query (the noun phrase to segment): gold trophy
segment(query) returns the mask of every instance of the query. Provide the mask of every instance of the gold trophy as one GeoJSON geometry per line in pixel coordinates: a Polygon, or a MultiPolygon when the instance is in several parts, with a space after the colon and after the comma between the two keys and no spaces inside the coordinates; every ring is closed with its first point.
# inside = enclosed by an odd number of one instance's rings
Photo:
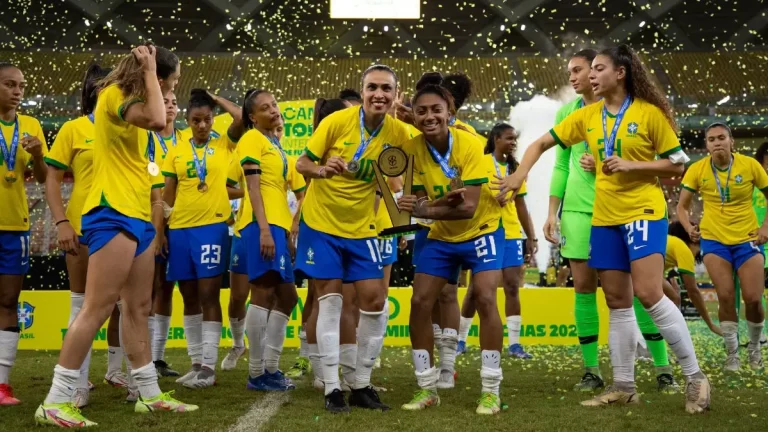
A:
{"type": "Polygon", "coordinates": [[[378,162],[374,161],[372,165],[374,170],[376,181],[382,194],[383,201],[385,205],[392,223],[393,227],[383,230],[378,235],[382,237],[390,237],[419,230],[421,225],[411,223],[411,213],[409,212],[400,210],[396,202],[384,176],[391,177],[396,177],[405,174],[403,190],[403,195],[411,195],[412,193],[414,162],[414,156],[408,156],[402,149],[395,147],[388,147],[382,151],[379,157],[378,162]]]}

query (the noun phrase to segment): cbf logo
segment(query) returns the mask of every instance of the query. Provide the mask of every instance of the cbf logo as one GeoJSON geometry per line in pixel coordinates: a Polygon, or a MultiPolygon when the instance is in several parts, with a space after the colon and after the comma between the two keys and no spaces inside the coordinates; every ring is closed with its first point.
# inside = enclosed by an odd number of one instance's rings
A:
{"type": "Polygon", "coordinates": [[[285,270],[285,264],[286,260],[284,255],[280,257],[280,270],[285,270]]]}
{"type": "Polygon", "coordinates": [[[214,149],[213,147],[209,147],[207,150],[208,155],[214,155],[214,149]]]}
{"type": "Polygon", "coordinates": [[[743,182],[743,178],[742,175],[736,175],[734,178],[736,184],[741,184],[743,182]]]}
{"type": "Polygon", "coordinates": [[[307,258],[306,263],[309,264],[314,264],[314,260],[313,259],[315,254],[312,248],[309,248],[307,252],[307,258]]]}
{"type": "Polygon", "coordinates": [[[232,258],[232,266],[237,266],[239,261],[239,256],[238,254],[234,254],[232,258]]]}
{"type": "Polygon", "coordinates": [[[634,137],[637,133],[639,128],[638,124],[636,122],[632,122],[628,124],[627,129],[627,133],[630,137],[634,137]]]}
{"type": "Polygon", "coordinates": [[[18,326],[22,331],[27,330],[33,326],[34,320],[34,313],[35,307],[31,304],[25,301],[18,303],[18,326]]]}

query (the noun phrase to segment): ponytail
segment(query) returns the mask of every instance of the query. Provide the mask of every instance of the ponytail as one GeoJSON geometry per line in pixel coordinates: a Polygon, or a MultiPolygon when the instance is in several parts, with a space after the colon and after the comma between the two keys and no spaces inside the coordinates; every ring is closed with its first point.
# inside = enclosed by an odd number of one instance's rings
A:
{"type": "Polygon", "coordinates": [[[253,111],[252,106],[255,101],[256,97],[260,94],[266,92],[266,90],[258,89],[254,89],[252,88],[246,91],[242,108],[242,120],[245,131],[252,129],[254,126],[253,122],[250,117],[250,115],[253,111]]]}
{"type": "Polygon", "coordinates": [[[81,111],[83,115],[90,115],[94,110],[96,105],[98,92],[98,81],[104,78],[110,73],[111,69],[103,69],[97,64],[92,64],[87,70],[82,84],[81,97],[81,111]]]}

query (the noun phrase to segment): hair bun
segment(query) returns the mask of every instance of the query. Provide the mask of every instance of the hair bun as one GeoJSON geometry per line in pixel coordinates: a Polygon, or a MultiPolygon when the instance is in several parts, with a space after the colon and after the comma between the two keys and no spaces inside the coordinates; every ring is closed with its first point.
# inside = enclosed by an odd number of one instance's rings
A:
{"type": "Polygon", "coordinates": [[[429,85],[433,85],[440,86],[443,82],[443,75],[439,72],[425,72],[420,78],[416,84],[415,88],[418,90],[423,88],[429,85]]]}

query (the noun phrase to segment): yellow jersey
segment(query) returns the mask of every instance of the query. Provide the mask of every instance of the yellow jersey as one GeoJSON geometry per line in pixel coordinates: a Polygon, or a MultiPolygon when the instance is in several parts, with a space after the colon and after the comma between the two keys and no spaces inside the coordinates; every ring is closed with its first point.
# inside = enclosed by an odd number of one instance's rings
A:
{"type": "Polygon", "coordinates": [[[0,132],[4,137],[6,148],[10,151],[17,120],[19,125],[18,134],[19,143],[16,150],[14,171],[16,178],[16,182],[7,182],[3,178],[9,169],[2,152],[0,152],[0,203],[4,203],[0,207],[0,231],[29,231],[29,211],[24,178],[24,171],[33,159],[31,154],[24,150],[21,141],[26,135],[38,138],[42,144],[42,149],[44,156],[48,153],[46,141],[39,121],[33,117],[17,114],[16,120],[9,122],[0,121],[0,132]]]}
{"type": "MultiPolygon", "coordinates": [[[[148,138],[155,144],[155,152],[157,164],[161,167],[164,167],[165,163],[164,162],[168,153],[177,143],[182,142],[180,131],[174,130],[173,134],[167,137],[163,137],[159,133],[149,132],[148,130],[148,138]],[[159,141],[162,139],[162,142],[165,146],[165,150],[159,141]]],[[[165,177],[161,171],[157,176],[153,176],[151,180],[153,190],[154,188],[163,188],[165,177]]]]}
{"type": "Polygon", "coordinates": [[[230,162],[237,143],[226,134],[217,138],[211,138],[207,145],[192,144],[192,140],[178,143],[176,147],[171,147],[163,165],[162,175],[177,179],[176,200],[169,221],[169,229],[176,229],[203,226],[227,221],[231,213],[231,209],[226,188],[230,162]],[[197,174],[193,150],[200,162],[205,158],[206,168],[205,182],[208,186],[208,190],[202,193],[197,189],[201,182],[197,174]]]}
{"type": "Polygon", "coordinates": [[[305,178],[296,170],[296,166],[297,158],[292,156],[287,156],[288,166],[288,175],[286,187],[295,194],[301,192],[305,190],[307,186],[305,178]]]}
{"type": "Polygon", "coordinates": [[[665,271],[666,271],[676,268],[680,274],[687,274],[694,275],[695,263],[693,253],[683,240],[674,236],[668,235],[665,258],[665,271]]]}
{"type": "MultiPolygon", "coordinates": [[[[616,226],[643,219],[648,220],[658,220],[666,217],[667,206],[658,178],[634,172],[605,174],[601,171],[605,155],[602,113],[605,101],[601,100],[572,113],[550,131],[555,141],[563,148],[586,141],[592,154],[596,156],[596,171],[595,196],[592,226],[616,226]]],[[[660,109],[641,99],[634,99],[626,112],[617,133],[614,150],[616,155],[627,161],[654,161],[657,157],[665,158],[681,149],[677,136],[660,109]]],[[[611,133],[616,117],[608,113],[606,120],[607,133],[611,133]]]]}
{"type": "MultiPolygon", "coordinates": [[[[409,140],[408,128],[403,123],[387,115],[382,126],[366,148],[359,160],[360,168],[356,173],[346,172],[329,179],[314,179],[309,186],[301,213],[303,221],[314,230],[341,237],[358,239],[376,237],[375,216],[373,212],[376,186],[372,163],[377,160],[382,150],[388,146],[400,147],[409,140]]],[[[324,119],[314,132],[307,145],[305,152],[311,160],[323,164],[332,156],[338,156],[347,162],[351,161],[359,145],[361,136],[359,116],[361,107],[356,106],[335,112],[324,119]]],[[[366,140],[370,135],[370,131],[364,130],[366,140]]]]}
{"type": "MultiPolygon", "coordinates": [[[[258,164],[262,172],[260,176],[260,191],[264,207],[265,215],[268,223],[290,231],[292,224],[292,218],[287,197],[286,188],[289,183],[288,177],[290,161],[286,157],[285,161],[279,149],[264,135],[256,129],[251,129],[241,138],[238,153],[241,165],[248,163],[258,164]]],[[[251,223],[256,221],[250,196],[246,189],[246,194],[241,203],[242,214],[236,224],[236,229],[241,230],[251,223]]]]}
{"type": "MultiPolygon", "coordinates": [[[[211,133],[214,138],[218,138],[227,134],[229,127],[234,121],[232,117],[229,113],[224,113],[213,117],[213,124],[211,133]]],[[[190,126],[178,132],[181,136],[180,142],[188,142],[191,137],[192,139],[192,132],[190,126]]]]}
{"type": "MultiPolygon", "coordinates": [[[[98,207],[109,207],[123,215],[149,222],[151,221],[151,177],[147,169],[149,142],[146,130],[126,122],[122,116],[131,104],[141,102],[137,99],[127,100],[118,86],[113,84],[100,91],[94,112],[95,120],[95,137],[93,148],[93,182],[83,209],[83,215],[98,207]]],[[[155,163],[160,161],[159,155],[156,155],[155,163]]]]}
{"type": "MultiPolygon", "coordinates": [[[[237,187],[242,190],[243,190],[247,196],[247,186],[245,182],[245,178],[242,166],[240,165],[239,158],[239,153],[236,149],[233,153],[230,163],[227,178],[227,185],[231,187],[237,187]]],[[[235,217],[235,223],[232,227],[234,236],[240,237],[238,226],[238,222],[241,218],[243,213],[243,208],[244,198],[241,198],[235,217]]]]}
{"type": "MultiPolygon", "coordinates": [[[[501,211],[502,220],[505,232],[505,239],[522,239],[522,226],[519,218],[514,200],[507,203],[504,207],[500,207],[501,211]]],[[[504,162],[496,162],[493,154],[486,154],[483,159],[486,165],[486,169],[490,168],[490,174],[489,179],[496,175],[500,175],[502,178],[507,176],[508,163],[504,162]],[[497,170],[497,165],[498,163],[498,173],[497,170]]],[[[524,182],[517,194],[517,197],[524,197],[527,193],[526,182],[524,182]]],[[[507,195],[508,199],[512,197],[512,192],[507,195]]]]}
{"type": "Polygon", "coordinates": [[[81,228],[81,221],[82,211],[93,181],[93,144],[95,133],[94,125],[87,115],[64,123],[57,134],[50,152],[45,159],[46,163],[62,170],[71,170],[74,178],[73,187],[66,211],[66,217],[78,235],[82,235],[81,228]]]}
{"type": "Polygon", "coordinates": [[[757,160],[734,152],[731,170],[715,168],[725,199],[723,204],[716,180],[713,173],[712,157],[708,156],[692,164],[684,176],[681,186],[691,191],[700,193],[703,201],[703,216],[700,224],[701,238],[709,240],[714,240],[726,245],[736,245],[757,239],[758,224],[756,215],[752,208],[753,189],[757,188],[762,191],[768,188],[768,175],[757,160]]]}
{"type": "MultiPolygon", "coordinates": [[[[473,218],[464,220],[451,220],[435,221],[430,227],[428,238],[454,243],[467,241],[496,230],[501,226],[501,210],[488,183],[495,169],[483,160],[483,144],[474,134],[458,129],[449,130],[453,136],[453,145],[449,160],[449,166],[460,171],[460,177],[466,186],[480,185],[481,189],[479,201],[473,218]]],[[[404,148],[407,153],[414,156],[414,177],[413,191],[425,191],[427,196],[432,200],[440,198],[450,191],[450,181],[428,148],[425,138],[421,135],[409,141],[404,148]]]]}

